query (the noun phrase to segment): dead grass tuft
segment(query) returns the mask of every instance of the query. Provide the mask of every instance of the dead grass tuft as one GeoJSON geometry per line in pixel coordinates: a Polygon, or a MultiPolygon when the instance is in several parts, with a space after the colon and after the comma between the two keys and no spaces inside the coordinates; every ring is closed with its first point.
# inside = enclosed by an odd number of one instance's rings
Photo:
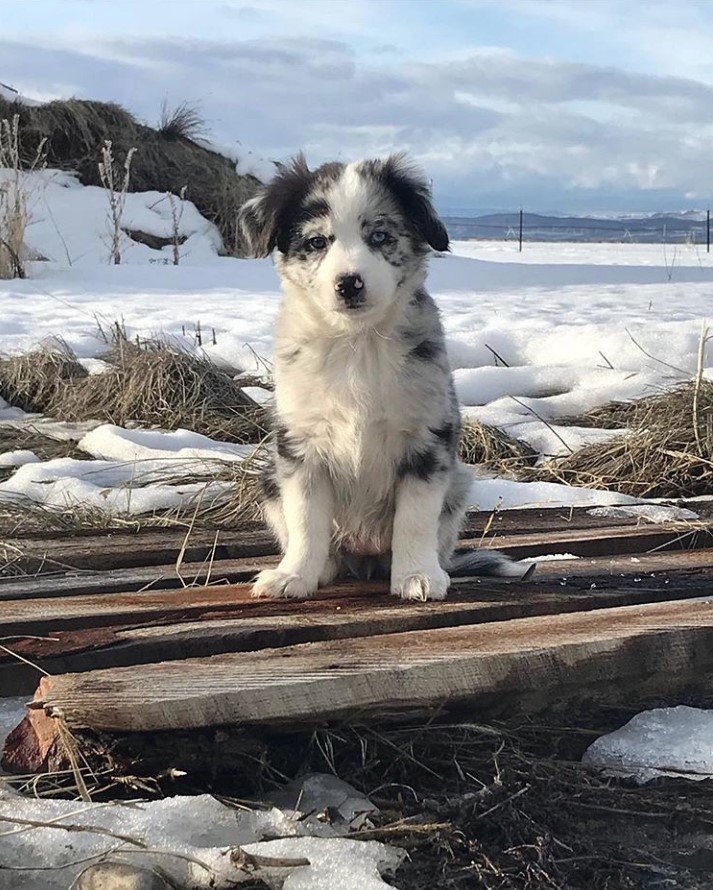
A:
{"type": "Polygon", "coordinates": [[[258,443],[266,434],[266,411],[244,392],[228,373],[218,368],[207,358],[179,351],[161,342],[143,343],[140,348],[128,341],[121,341],[106,357],[111,363],[109,370],[77,380],[60,387],[48,413],[66,421],[99,420],[123,426],[132,423],[172,430],[182,428],[189,429],[222,441],[237,443],[258,443]]]}
{"type": "Polygon", "coordinates": [[[511,474],[533,464],[537,456],[536,452],[527,444],[509,436],[498,428],[486,425],[469,418],[463,424],[459,449],[460,459],[467,464],[482,465],[504,474],[511,474]]]}
{"type": "Polygon", "coordinates": [[[568,456],[556,460],[529,473],[529,477],[562,482],[567,484],[607,489],[642,497],[690,497],[710,493],[713,488],[713,383],[705,380],[685,384],[661,394],[628,403],[615,403],[590,411],[578,424],[610,428],[627,428],[629,433],[605,443],[589,445],[568,456]]]}
{"type": "Polygon", "coordinates": [[[169,139],[189,139],[194,141],[204,136],[206,131],[206,122],[197,105],[184,101],[171,109],[165,100],[162,105],[157,131],[163,136],[169,139]]]}
{"type": "Polygon", "coordinates": [[[9,403],[26,411],[36,413],[52,413],[59,393],[68,383],[79,381],[87,377],[87,372],[67,345],[59,339],[55,339],[30,352],[0,358],[0,396],[9,403]]]}

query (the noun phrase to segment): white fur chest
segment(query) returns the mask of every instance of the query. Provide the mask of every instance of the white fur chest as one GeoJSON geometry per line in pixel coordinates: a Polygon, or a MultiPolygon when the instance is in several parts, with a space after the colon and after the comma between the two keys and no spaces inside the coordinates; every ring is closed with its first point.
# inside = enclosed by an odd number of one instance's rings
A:
{"type": "Polygon", "coordinates": [[[334,478],[377,482],[376,477],[384,477],[381,484],[389,484],[396,464],[403,453],[405,438],[413,428],[414,421],[403,349],[399,343],[381,336],[373,330],[354,336],[319,339],[300,346],[299,354],[289,362],[278,362],[276,397],[278,413],[290,431],[300,443],[304,442],[306,457],[314,456],[328,465],[334,478]]]}

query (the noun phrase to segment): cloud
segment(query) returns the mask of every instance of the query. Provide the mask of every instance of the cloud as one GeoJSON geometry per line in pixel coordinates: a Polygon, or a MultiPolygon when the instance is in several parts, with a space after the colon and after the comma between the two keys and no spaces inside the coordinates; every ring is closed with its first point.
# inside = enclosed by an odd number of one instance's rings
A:
{"type": "MultiPolygon", "coordinates": [[[[423,162],[434,180],[441,203],[453,206],[515,206],[535,200],[540,208],[653,207],[664,202],[686,202],[685,194],[706,194],[710,138],[713,133],[713,86],[701,81],[551,59],[532,59],[502,48],[478,48],[443,61],[415,62],[388,51],[359,55],[343,40],[267,38],[239,41],[216,41],[181,39],[87,39],[81,47],[53,42],[0,40],[3,78],[25,93],[60,94],[119,101],[150,122],[156,120],[162,100],[200,102],[217,141],[240,141],[267,156],[284,159],[303,147],[312,162],[406,149],[423,162]]],[[[248,7],[236,3],[231,12],[241,16],[248,7]]]]}

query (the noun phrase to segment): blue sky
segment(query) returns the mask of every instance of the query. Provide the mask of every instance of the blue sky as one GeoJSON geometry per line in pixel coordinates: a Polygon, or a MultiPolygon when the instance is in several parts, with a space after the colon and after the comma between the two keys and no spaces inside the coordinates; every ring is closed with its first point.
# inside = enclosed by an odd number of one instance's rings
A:
{"type": "Polygon", "coordinates": [[[282,159],[302,148],[314,164],[334,156],[348,158],[405,149],[411,152],[431,174],[440,205],[446,210],[527,207],[534,210],[656,210],[707,206],[711,191],[709,175],[713,120],[713,0],[418,0],[0,0],[0,81],[42,99],[69,96],[119,101],[148,123],[156,120],[163,100],[199,102],[216,142],[241,143],[268,157],[282,159]]]}

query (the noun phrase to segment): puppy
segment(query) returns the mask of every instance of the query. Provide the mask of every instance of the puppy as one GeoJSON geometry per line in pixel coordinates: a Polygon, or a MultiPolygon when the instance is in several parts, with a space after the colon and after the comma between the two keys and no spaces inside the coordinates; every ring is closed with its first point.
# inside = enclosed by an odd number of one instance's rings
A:
{"type": "Polygon", "coordinates": [[[449,572],[522,575],[524,570],[493,550],[478,550],[453,558],[467,501],[471,475],[457,457],[460,417],[437,308],[424,287],[428,254],[449,249],[448,235],[433,206],[428,183],[401,154],[381,160],[325,164],[312,172],[302,156],[280,169],[272,182],[240,209],[240,224],[252,255],[264,258],[274,252],[285,295],[274,336],[275,411],[273,460],[262,479],[264,513],[281,546],[283,556],[277,568],[261,571],[253,586],[254,597],[307,597],[343,573],[362,578],[387,577],[393,594],[407,600],[444,599],[449,586],[449,572]]]}

